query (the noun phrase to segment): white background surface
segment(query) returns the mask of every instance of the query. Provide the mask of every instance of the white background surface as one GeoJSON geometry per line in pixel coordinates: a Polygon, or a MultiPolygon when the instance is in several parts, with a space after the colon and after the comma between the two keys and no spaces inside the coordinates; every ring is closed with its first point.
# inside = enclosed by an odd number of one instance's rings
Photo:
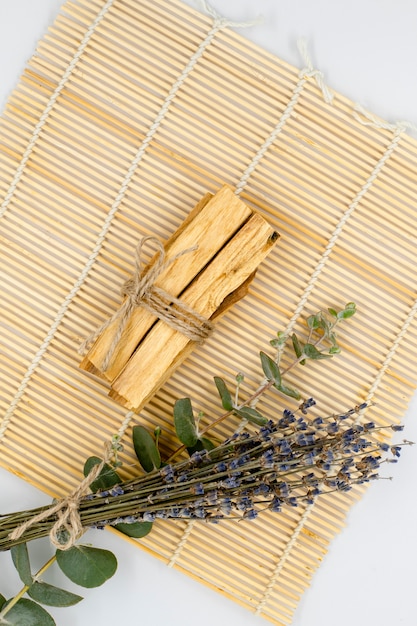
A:
{"type": "MultiPolygon", "coordinates": [[[[301,69],[302,63],[297,52],[296,39],[302,35],[308,39],[314,64],[324,72],[328,85],[391,121],[406,119],[417,124],[417,86],[415,60],[417,56],[417,3],[413,0],[351,0],[344,2],[329,0],[213,0],[212,5],[229,18],[242,20],[262,15],[265,23],[246,30],[244,35],[301,69]]],[[[347,527],[333,542],[328,555],[302,600],[293,622],[293,626],[414,626],[417,622],[416,592],[417,568],[417,509],[416,500],[417,448],[407,448],[399,464],[391,467],[394,480],[376,482],[349,515],[347,527]]],[[[166,566],[108,532],[87,534],[87,540],[116,552],[119,563],[118,573],[104,587],[92,590],[79,589],[56,576],[53,580],[85,596],[85,600],[71,609],[51,609],[58,626],[129,624],[200,626],[226,625],[253,626],[267,623],[214,592],[166,566]]],[[[0,104],[2,108],[39,39],[53,20],[62,0],[0,0],[0,104]]],[[[45,495],[0,469],[0,514],[45,503],[45,495]]],[[[10,565],[10,556],[0,553],[0,592],[9,597],[20,588],[18,579],[10,565]]],[[[417,397],[415,397],[405,418],[406,430],[400,435],[417,442],[417,397]]],[[[46,541],[35,544],[32,549],[34,565],[40,567],[46,558],[49,547],[46,541]]],[[[197,0],[186,0],[189,5],[199,8],[197,0]]]]}

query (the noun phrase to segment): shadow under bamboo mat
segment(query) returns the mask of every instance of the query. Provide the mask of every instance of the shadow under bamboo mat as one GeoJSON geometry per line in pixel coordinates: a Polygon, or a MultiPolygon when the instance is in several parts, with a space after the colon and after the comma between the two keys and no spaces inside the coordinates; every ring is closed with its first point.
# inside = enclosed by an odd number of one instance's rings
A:
{"type": "MultiPolygon", "coordinates": [[[[0,178],[1,193],[0,284],[1,331],[0,464],[53,496],[64,495],[79,482],[85,457],[101,453],[104,441],[125,426],[124,478],[138,472],[128,438],[133,423],[163,427],[163,451],[173,449],[172,405],[177,397],[191,396],[195,407],[212,420],[219,412],[212,376],[221,375],[230,381],[239,370],[245,373],[247,389],[254,390],[260,379],[258,353],[279,330],[303,332],[305,316],[327,306],[342,307],[348,300],[357,303],[358,315],[340,329],[341,355],[332,362],[320,362],[290,373],[288,383],[315,397],[321,413],[345,410],[363,399],[376,401],[366,415],[381,425],[402,418],[416,385],[417,367],[409,355],[417,350],[415,250],[416,246],[417,142],[405,134],[404,128],[355,114],[353,102],[336,93],[332,104],[327,103],[310,67],[303,73],[251,43],[219,21],[201,14],[174,0],[75,0],[67,4],[38,47],[1,117],[0,178]],[[141,236],[154,235],[167,240],[205,192],[214,192],[224,183],[229,183],[246,203],[260,211],[281,234],[280,242],[259,270],[248,295],[221,320],[214,335],[183,364],[139,416],[130,414],[108,397],[107,383],[78,369],[80,342],[119,307],[119,287],[133,271],[135,245],[141,236]]],[[[298,602],[360,490],[320,498],[313,507],[290,509],[279,515],[265,513],[253,522],[220,524],[159,522],[139,546],[276,624],[289,624],[298,602]]],[[[262,405],[272,416],[285,405],[271,395],[262,405]]],[[[221,438],[236,428],[236,422],[219,425],[214,435],[221,438]]]]}

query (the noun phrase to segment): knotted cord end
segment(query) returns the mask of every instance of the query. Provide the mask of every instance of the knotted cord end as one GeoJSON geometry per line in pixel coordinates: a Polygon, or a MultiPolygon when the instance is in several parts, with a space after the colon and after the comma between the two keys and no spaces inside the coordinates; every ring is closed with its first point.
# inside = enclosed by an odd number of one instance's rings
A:
{"type": "Polygon", "coordinates": [[[118,321],[117,330],[103,360],[102,367],[103,373],[107,370],[113,355],[121,338],[129,318],[136,307],[144,308],[192,341],[201,343],[210,336],[215,326],[206,318],[194,310],[180,299],[171,295],[154,284],[164,269],[181,256],[196,251],[197,245],[180,252],[167,261],[164,248],[160,240],[152,236],[146,236],[141,239],[136,247],[135,270],[133,276],[126,280],[121,289],[121,294],[126,298],[119,310],[108,320],[91,334],[83,343],[79,351],[84,350],[95,341],[114,321],[118,321]],[[147,267],[143,267],[143,250],[145,245],[150,243],[156,247],[156,253],[153,263],[147,267]]]}

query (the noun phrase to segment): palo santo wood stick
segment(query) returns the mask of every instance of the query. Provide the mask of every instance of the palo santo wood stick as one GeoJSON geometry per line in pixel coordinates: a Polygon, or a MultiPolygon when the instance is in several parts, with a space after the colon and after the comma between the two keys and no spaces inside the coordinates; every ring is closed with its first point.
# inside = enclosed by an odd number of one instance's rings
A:
{"type": "MultiPolygon", "coordinates": [[[[211,262],[181,295],[181,301],[205,317],[212,318],[223,313],[223,302],[227,309],[227,299],[232,302],[239,294],[239,288],[244,293],[247,287],[246,281],[251,277],[259,264],[264,259],[278,239],[278,235],[262,216],[255,213],[217,255],[211,262]]],[[[140,344],[122,372],[114,381],[109,395],[129,408],[140,410],[169,377],[177,366],[184,360],[195,346],[194,342],[162,321],[158,321],[140,344]]]]}
{"type": "MultiPolygon", "coordinates": [[[[179,295],[251,215],[251,211],[233,192],[229,187],[225,186],[214,195],[208,194],[201,200],[165,245],[165,267],[156,280],[154,285],[175,297],[179,295]],[[176,256],[195,245],[196,249],[176,258],[176,256]]],[[[112,382],[122,370],[143,338],[157,320],[156,316],[142,307],[136,307],[127,322],[120,339],[110,359],[105,371],[103,371],[103,363],[115,336],[119,325],[118,318],[100,335],[80,365],[81,368],[94,373],[103,375],[112,382]]]]}

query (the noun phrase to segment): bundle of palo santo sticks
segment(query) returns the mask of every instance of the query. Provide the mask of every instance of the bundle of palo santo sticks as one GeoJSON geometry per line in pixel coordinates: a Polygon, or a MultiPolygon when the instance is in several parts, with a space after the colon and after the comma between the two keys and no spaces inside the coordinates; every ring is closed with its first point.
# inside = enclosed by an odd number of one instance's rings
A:
{"type": "Polygon", "coordinates": [[[260,214],[253,211],[235,195],[229,187],[224,186],[215,195],[206,194],[164,246],[154,238],[144,238],[138,247],[136,275],[126,282],[122,291],[126,298],[118,312],[90,338],[88,351],[80,366],[83,369],[105,378],[111,383],[110,396],[132,410],[140,410],[157,391],[197,344],[209,336],[217,319],[246,294],[258,266],[275,244],[279,236],[260,214]],[[146,243],[156,245],[157,251],[146,268],[141,267],[142,248],[146,243]]]}

